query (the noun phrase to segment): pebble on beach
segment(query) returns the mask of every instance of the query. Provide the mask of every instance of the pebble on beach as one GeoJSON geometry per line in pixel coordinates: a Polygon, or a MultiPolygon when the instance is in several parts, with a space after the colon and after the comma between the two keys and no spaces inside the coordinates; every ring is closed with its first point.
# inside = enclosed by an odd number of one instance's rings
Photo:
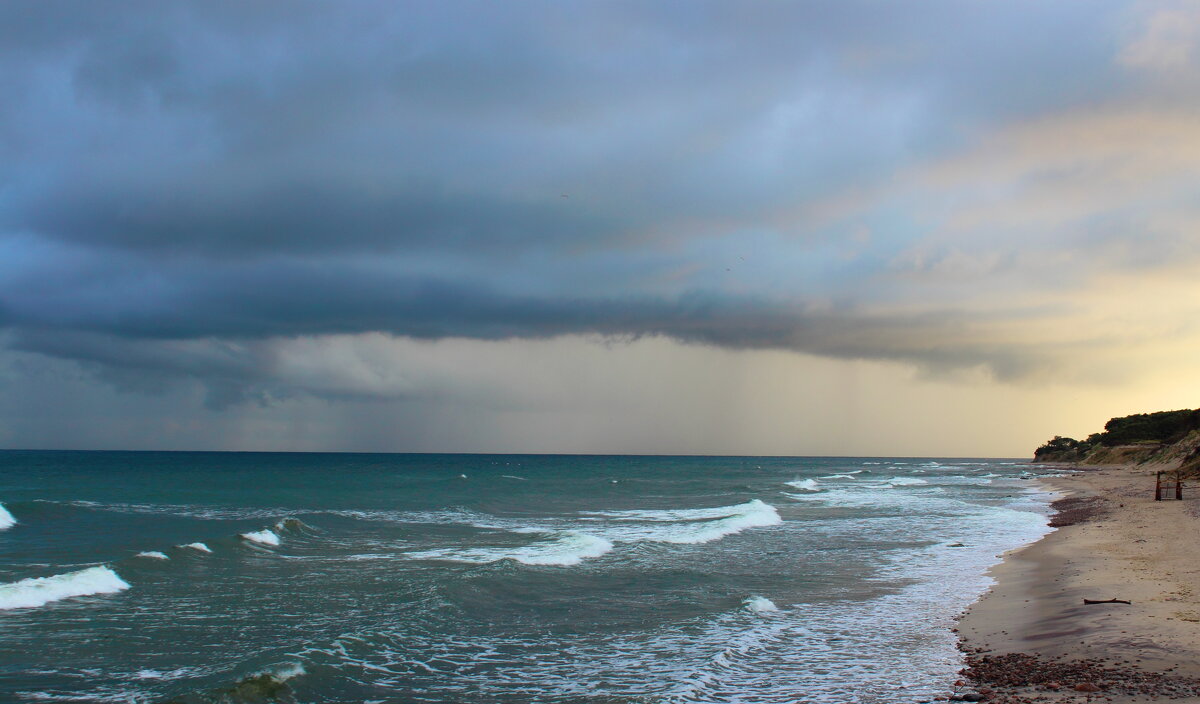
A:
{"type": "Polygon", "coordinates": [[[965,699],[967,693],[950,696],[951,701],[987,701],[999,704],[1023,704],[1035,701],[1078,701],[1078,694],[1097,694],[1144,697],[1148,700],[1200,697],[1200,679],[1137,669],[1116,667],[1094,659],[1062,661],[1049,659],[1023,653],[1014,653],[994,655],[968,652],[966,659],[968,667],[960,672],[976,686],[980,699],[965,699]],[[1064,697],[1057,699],[1047,699],[1045,694],[1060,692],[1064,697]]]}

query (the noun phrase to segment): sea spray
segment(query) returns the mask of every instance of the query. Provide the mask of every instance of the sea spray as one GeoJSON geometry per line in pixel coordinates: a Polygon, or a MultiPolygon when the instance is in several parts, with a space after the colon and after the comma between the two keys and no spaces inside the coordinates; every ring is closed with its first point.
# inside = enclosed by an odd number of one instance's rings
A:
{"type": "Polygon", "coordinates": [[[131,587],[108,567],[98,566],[49,577],[23,579],[17,582],[0,585],[0,610],[39,607],[52,602],[73,597],[120,592],[131,587]]]}

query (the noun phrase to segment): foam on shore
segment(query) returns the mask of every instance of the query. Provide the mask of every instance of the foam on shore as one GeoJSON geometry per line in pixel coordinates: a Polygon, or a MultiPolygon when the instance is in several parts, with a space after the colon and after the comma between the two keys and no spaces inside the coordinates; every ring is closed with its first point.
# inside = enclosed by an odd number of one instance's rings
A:
{"type": "Polygon", "coordinates": [[[73,597],[120,592],[131,587],[108,567],[98,566],[49,577],[23,579],[17,582],[0,585],[0,610],[39,607],[52,602],[73,597]]]}

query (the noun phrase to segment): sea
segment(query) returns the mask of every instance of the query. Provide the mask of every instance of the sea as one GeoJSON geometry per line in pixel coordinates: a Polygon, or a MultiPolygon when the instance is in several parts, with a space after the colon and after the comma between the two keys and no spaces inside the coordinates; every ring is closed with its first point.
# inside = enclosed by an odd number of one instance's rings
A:
{"type": "Polygon", "coordinates": [[[871,703],[924,702],[948,693],[963,663],[952,630],[956,617],[990,586],[987,570],[1003,555],[1046,534],[1049,496],[1035,479],[1053,471],[1015,459],[115,452],[3,451],[0,462],[0,701],[206,704],[351,702],[374,703],[871,703]]]}

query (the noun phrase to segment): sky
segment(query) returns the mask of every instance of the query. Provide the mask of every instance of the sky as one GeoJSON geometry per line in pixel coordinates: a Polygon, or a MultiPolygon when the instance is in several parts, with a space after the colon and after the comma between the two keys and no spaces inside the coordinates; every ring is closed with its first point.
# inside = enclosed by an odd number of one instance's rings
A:
{"type": "Polygon", "coordinates": [[[1024,457],[1053,434],[1086,436],[1114,416],[1200,405],[1200,1],[1044,0],[883,2],[536,1],[11,1],[0,4],[0,407],[0,448],[974,456],[1024,457]]]}

